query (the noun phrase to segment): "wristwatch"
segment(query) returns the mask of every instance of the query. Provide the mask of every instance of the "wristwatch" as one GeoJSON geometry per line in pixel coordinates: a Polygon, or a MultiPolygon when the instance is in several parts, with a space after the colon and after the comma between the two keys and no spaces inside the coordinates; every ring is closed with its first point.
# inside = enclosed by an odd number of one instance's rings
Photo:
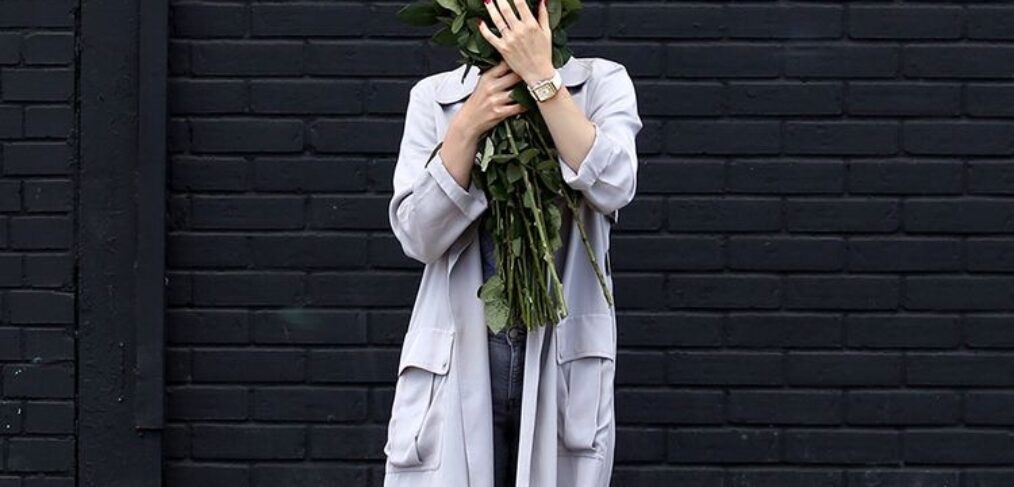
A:
{"type": "Polygon", "coordinates": [[[549,79],[538,81],[531,85],[526,85],[531,95],[539,102],[543,102],[553,97],[559,90],[563,86],[562,77],[558,69],[554,71],[553,77],[549,79]]]}

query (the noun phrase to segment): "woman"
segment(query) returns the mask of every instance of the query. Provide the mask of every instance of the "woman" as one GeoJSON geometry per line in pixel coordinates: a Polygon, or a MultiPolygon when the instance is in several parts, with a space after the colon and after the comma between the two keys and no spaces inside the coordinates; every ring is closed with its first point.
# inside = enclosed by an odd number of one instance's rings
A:
{"type": "MultiPolygon", "coordinates": [[[[487,329],[477,290],[493,271],[488,236],[480,236],[478,223],[489,202],[470,177],[481,135],[504,119],[525,111],[508,96],[519,82],[532,86],[554,76],[547,8],[540,2],[537,16],[521,1],[515,14],[506,0],[488,0],[485,5],[501,36],[482,23],[481,34],[502,54],[503,62],[478,76],[473,68],[462,82],[465,66],[426,77],[412,87],[394,179],[394,193],[389,206],[390,225],[405,254],[426,264],[401,352],[386,445],[385,487],[578,487],[607,487],[611,476],[615,442],[613,392],[616,352],[615,310],[607,304],[573,218],[564,217],[564,244],[556,257],[569,314],[557,324],[524,331],[518,324],[494,336],[487,329]]],[[[639,117],[633,83],[624,66],[603,58],[571,58],[559,70],[562,86],[538,105],[560,154],[560,166],[565,183],[584,194],[581,217],[598,263],[605,265],[606,283],[613,288],[608,256],[610,230],[620,209],[633,199],[636,189],[637,161],[635,138],[643,125],[639,117]]]]}

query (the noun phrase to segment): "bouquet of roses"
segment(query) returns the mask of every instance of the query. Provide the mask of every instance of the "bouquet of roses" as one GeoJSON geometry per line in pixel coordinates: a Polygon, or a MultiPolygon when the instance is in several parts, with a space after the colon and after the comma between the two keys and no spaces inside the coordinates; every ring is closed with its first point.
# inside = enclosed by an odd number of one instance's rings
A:
{"type": "MultiPolygon", "coordinates": [[[[588,256],[591,260],[607,302],[612,306],[613,298],[593,252],[579,210],[581,193],[564,184],[554,142],[533,98],[522,80],[512,91],[511,97],[529,110],[504,120],[481,137],[472,176],[491,204],[480,222],[494,237],[497,273],[485,282],[477,293],[484,303],[486,323],[495,333],[511,322],[521,322],[528,329],[557,322],[568,314],[555,262],[555,251],[563,245],[560,233],[562,218],[558,202],[565,202],[572,211],[588,256]]],[[[468,65],[465,74],[476,65],[482,72],[500,63],[501,56],[479,31],[480,20],[496,31],[482,0],[418,0],[398,11],[398,17],[407,24],[425,26],[439,24],[443,26],[430,38],[435,44],[456,47],[461,56],[460,62],[468,65]]],[[[555,67],[560,68],[572,55],[567,46],[566,27],[575,21],[582,6],[580,0],[546,0],[552,34],[552,59],[555,67]]],[[[537,11],[536,0],[510,0],[511,8],[518,8],[513,2],[527,1],[532,12],[537,11]]],[[[432,151],[430,162],[441,147],[442,141],[432,151]]]]}

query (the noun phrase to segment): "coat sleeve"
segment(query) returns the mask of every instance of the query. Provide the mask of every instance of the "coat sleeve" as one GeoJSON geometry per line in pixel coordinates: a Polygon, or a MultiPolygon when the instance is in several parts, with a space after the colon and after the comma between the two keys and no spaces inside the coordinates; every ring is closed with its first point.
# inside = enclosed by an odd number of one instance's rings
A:
{"type": "Polygon", "coordinates": [[[636,149],[636,136],[644,125],[639,116],[634,85],[625,67],[618,63],[610,63],[589,93],[591,97],[588,118],[595,127],[595,138],[590,150],[580,164],[577,173],[560,157],[559,161],[564,181],[572,188],[582,192],[587,202],[599,212],[616,219],[616,212],[633,200],[636,192],[638,161],[636,149]]]}
{"type": "Polygon", "coordinates": [[[393,232],[406,255],[425,264],[431,263],[441,257],[466,228],[486,210],[488,203],[484,193],[472,180],[467,190],[460,185],[449,172],[439,153],[434,154],[434,150],[439,142],[436,138],[436,124],[433,78],[424,78],[411,87],[403,132],[393,178],[393,195],[389,205],[389,219],[393,232]]]}

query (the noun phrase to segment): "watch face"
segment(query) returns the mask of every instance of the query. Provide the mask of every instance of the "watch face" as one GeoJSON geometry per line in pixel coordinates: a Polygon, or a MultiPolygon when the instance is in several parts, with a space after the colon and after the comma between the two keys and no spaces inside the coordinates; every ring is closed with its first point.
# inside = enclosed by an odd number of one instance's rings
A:
{"type": "Polygon", "coordinates": [[[539,97],[540,98],[544,99],[550,96],[555,92],[554,87],[550,84],[546,84],[535,89],[539,97]]]}

